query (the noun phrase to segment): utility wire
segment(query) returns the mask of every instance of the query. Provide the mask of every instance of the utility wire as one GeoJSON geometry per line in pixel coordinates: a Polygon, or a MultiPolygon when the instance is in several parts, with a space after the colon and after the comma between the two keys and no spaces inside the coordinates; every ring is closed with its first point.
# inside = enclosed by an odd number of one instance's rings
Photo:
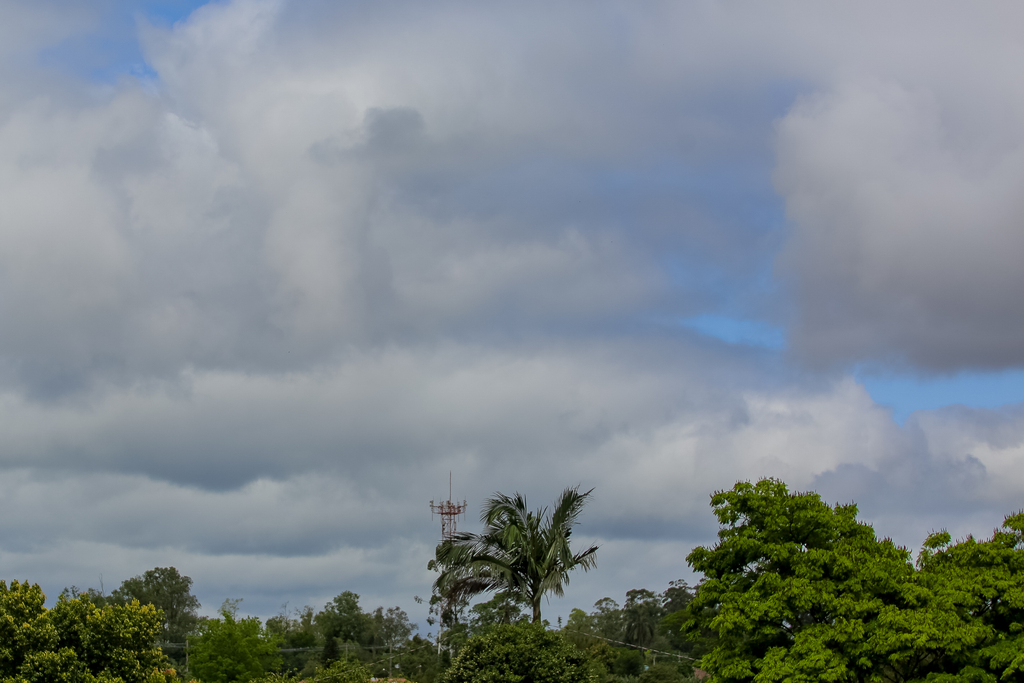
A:
{"type": "Polygon", "coordinates": [[[682,659],[686,659],[692,661],[697,661],[695,658],[675,653],[666,652],[629,643],[608,638],[594,634],[576,630],[562,629],[571,632],[615,643],[642,650],[649,651],[669,656],[673,656],[682,659]]]}

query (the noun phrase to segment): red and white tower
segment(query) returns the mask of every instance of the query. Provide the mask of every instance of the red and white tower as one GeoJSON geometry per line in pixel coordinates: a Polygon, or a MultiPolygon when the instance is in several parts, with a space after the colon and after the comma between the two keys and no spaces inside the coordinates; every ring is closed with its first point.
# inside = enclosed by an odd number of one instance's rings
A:
{"type": "Polygon", "coordinates": [[[436,503],[431,499],[430,506],[432,513],[440,516],[441,520],[441,541],[451,541],[457,529],[457,523],[458,517],[464,515],[467,507],[466,501],[459,502],[451,500],[452,493],[451,472],[450,473],[449,499],[436,503]]]}

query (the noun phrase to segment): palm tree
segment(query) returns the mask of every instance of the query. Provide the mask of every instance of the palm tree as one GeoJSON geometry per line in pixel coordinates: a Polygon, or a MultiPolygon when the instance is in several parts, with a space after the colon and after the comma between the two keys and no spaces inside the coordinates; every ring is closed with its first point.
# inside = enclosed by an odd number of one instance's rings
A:
{"type": "Polygon", "coordinates": [[[498,493],[485,502],[481,516],[484,527],[482,533],[456,533],[452,540],[443,542],[437,547],[436,566],[442,569],[434,588],[449,601],[491,590],[502,590],[518,596],[532,607],[533,623],[541,620],[541,598],[546,594],[563,595],[564,587],[569,581],[569,572],[578,567],[586,571],[595,566],[596,545],[574,555],[570,547],[572,530],[592,490],[581,494],[577,487],[564,490],[549,515],[547,507],[533,512],[528,511],[525,498],[517,492],[513,497],[498,493]]]}

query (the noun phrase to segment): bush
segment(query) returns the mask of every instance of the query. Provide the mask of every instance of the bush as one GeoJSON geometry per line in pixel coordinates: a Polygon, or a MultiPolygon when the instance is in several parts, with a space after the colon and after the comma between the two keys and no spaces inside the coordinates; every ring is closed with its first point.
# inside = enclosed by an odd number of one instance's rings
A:
{"type": "Polygon", "coordinates": [[[498,626],[486,634],[470,638],[450,667],[439,679],[439,683],[567,683],[593,683],[593,676],[586,657],[560,635],[546,630],[540,625],[520,623],[498,626]]]}
{"type": "Polygon", "coordinates": [[[280,674],[272,674],[250,681],[250,683],[297,683],[301,681],[308,683],[367,683],[371,677],[371,672],[357,662],[346,660],[337,660],[325,667],[318,667],[312,677],[291,677],[280,674]]]}

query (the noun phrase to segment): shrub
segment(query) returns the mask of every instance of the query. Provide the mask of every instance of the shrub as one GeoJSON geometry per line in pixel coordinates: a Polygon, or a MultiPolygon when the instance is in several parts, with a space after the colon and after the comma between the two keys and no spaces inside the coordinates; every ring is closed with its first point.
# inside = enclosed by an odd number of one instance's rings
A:
{"type": "Polygon", "coordinates": [[[585,655],[558,634],[546,630],[539,624],[520,623],[498,626],[486,634],[470,638],[450,667],[439,679],[439,683],[592,683],[594,678],[585,655]]]}

